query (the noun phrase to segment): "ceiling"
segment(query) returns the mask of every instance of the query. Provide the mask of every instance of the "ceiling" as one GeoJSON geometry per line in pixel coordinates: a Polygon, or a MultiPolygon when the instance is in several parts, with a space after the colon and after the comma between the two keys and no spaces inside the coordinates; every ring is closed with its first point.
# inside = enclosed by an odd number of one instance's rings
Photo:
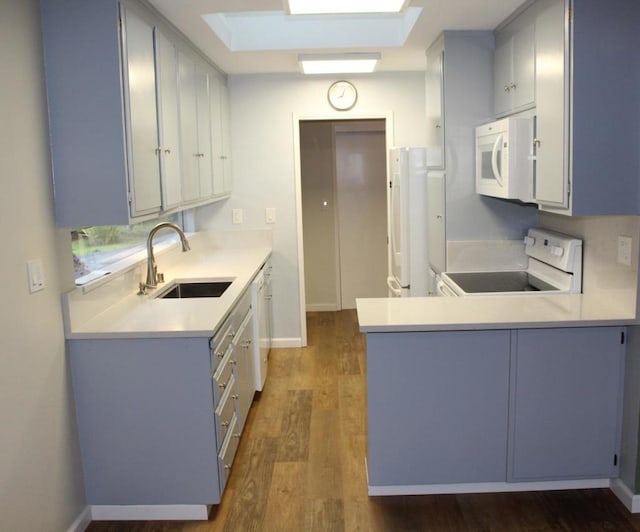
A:
{"type": "MultiPolygon", "coordinates": [[[[321,43],[315,42],[313,48],[303,47],[310,45],[302,43],[298,49],[295,42],[286,49],[274,50],[275,45],[254,46],[254,51],[230,51],[202,17],[214,13],[265,12],[283,11],[283,0],[148,0],[151,4],[185,34],[220,68],[228,74],[273,73],[286,73],[299,72],[297,57],[299,53],[381,52],[383,56],[376,71],[408,71],[425,70],[425,51],[442,30],[485,30],[494,28],[528,0],[411,0],[408,5],[422,9],[416,22],[403,45],[390,46],[387,39],[378,46],[369,41],[368,46],[336,48],[336,39],[332,34],[332,18],[320,15],[322,22],[321,43]]],[[[367,21],[354,18],[352,22],[355,31],[359,28],[364,28],[367,21]]],[[[264,23],[265,37],[277,31],[269,23],[264,23]]]]}

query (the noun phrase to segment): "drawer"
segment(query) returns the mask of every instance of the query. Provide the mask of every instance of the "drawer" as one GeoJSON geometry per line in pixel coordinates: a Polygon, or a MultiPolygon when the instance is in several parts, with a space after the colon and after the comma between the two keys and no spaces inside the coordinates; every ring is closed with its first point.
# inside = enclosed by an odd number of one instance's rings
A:
{"type": "Polygon", "coordinates": [[[227,318],[222,326],[214,336],[210,343],[211,359],[211,366],[213,370],[217,369],[235,335],[235,325],[234,320],[227,318]]]}
{"type": "Polygon", "coordinates": [[[234,397],[236,393],[235,379],[232,375],[230,380],[229,380],[215,412],[216,433],[217,447],[219,450],[221,448],[232,421],[235,410],[236,399],[234,397]]]}
{"type": "Polygon", "coordinates": [[[236,434],[237,428],[237,416],[234,414],[226,436],[225,440],[218,456],[219,471],[220,489],[221,493],[222,493],[226,484],[231,471],[232,464],[237,450],[240,438],[240,434],[236,434]]]}
{"type": "Polygon", "coordinates": [[[229,383],[230,378],[232,374],[235,363],[233,348],[230,344],[221,362],[215,371],[212,378],[212,384],[214,399],[214,405],[218,405],[223,394],[229,383]]]}

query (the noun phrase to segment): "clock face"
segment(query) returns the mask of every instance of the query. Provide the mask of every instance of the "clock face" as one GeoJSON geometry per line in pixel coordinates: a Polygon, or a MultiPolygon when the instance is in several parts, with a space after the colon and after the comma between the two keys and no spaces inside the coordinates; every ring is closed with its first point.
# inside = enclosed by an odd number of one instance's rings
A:
{"type": "Polygon", "coordinates": [[[342,80],[334,83],[328,88],[328,98],[329,102],[334,109],[342,111],[345,111],[353,108],[357,100],[357,92],[354,85],[347,81],[342,80]]]}

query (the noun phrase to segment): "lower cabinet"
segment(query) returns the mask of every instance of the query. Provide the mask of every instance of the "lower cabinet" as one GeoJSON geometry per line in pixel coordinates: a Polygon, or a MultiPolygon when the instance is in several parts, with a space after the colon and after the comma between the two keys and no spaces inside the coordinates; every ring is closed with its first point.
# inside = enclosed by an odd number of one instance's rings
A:
{"type": "Polygon", "coordinates": [[[401,333],[367,334],[368,437],[368,472],[370,485],[406,485],[497,481],[506,479],[506,467],[510,331],[472,331],[468,332],[401,333]]]}
{"type": "Polygon", "coordinates": [[[243,348],[243,341],[252,337],[253,331],[242,328],[252,321],[251,292],[247,291],[212,337],[176,338],[92,339],[72,340],[68,342],[87,501],[88,505],[135,505],[218,504],[229,476],[245,420],[254,394],[253,375],[243,369],[250,365],[249,348],[243,348]]]}
{"type": "Polygon", "coordinates": [[[615,327],[521,330],[394,333],[371,333],[367,335],[368,469],[370,487],[431,485],[453,483],[506,482],[607,478],[618,476],[625,344],[623,328],[615,327]]]}
{"type": "Polygon", "coordinates": [[[597,328],[573,329],[534,330],[518,331],[516,348],[512,360],[512,372],[509,468],[508,480],[520,481],[618,477],[618,465],[622,382],[624,369],[624,348],[621,328],[597,328]]]}

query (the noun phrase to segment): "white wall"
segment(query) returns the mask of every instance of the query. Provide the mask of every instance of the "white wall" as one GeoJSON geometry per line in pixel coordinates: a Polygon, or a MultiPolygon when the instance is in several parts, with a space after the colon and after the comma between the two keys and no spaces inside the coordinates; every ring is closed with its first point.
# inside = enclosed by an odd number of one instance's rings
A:
{"type": "Polygon", "coordinates": [[[84,508],[84,493],[62,324],[60,293],[74,284],[68,231],[54,229],[52,193],[39,14],[39,2],[35,0],[0,1],[0,97],[2,106],[0,128],[0,173],[3,189],[0,206],[5,224],[0,236],[3,256],[0,266],[0,276],[3,280],[3,299],[0,318],[2,349],[0,360],[0,423],[2,427],[0,442],[0,530],[57,531],[67,529],[84,508]],[[27,288],[26,261],[33,258],[42,258],[46,283],[45,290],[30,295],[27,288]]]}
{"type": "Polygon", "coordinates": [[[277,221],[274,227],[274,293],[275,337],[282,339],[300,338],[301,333],[297,238],[296,233],[296,177],[294,139],[294,116],[301,119],[322,118],[358,118],[384,115],[393,112],[393,129],[387,128],[393,144],[420,146],[425,144],[424,72],[412,72],[351,77],[358,90],[358,102],[353,110],[341,113],[332,110],[327,101],[327,89],[335,78],[294,75],[259,75],[231,76],[229,81],[231,109],[232,163],[234,178],[234,194],[228,202],[199,209],[196,220],[197,226],[209,228],[231,228],[231,208],[244,208],[244,228],[263,228],[265,207],[276,207],[277,221]]]}

